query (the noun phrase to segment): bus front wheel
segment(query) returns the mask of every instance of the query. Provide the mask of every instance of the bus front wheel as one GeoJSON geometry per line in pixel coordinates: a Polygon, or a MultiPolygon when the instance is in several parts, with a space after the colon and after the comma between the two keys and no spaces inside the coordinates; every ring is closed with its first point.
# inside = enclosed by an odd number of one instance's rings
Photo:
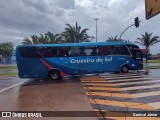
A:
{"type": "Polygon", "coordinates": [[[121,72],[124,73],[128,73],[129,69],[130,68],[126,65],[125,65],[121,67],[121,72]]]}
{"type": "Polygon", "coordinates": [[[53,70],[49,72],[49,78],[53,80],[57,80],[61,79],[61,75],[59,71],[57,70],[53,70]]]}

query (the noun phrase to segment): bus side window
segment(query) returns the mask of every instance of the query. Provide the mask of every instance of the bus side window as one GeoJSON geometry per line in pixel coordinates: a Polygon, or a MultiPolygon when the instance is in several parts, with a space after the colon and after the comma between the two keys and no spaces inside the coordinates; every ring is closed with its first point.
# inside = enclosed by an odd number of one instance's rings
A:
{"type": "Polygon", "coordinates": [[[99,54],[97,55],[104,55],[104,48],[105,47],[101,46],[99,48],[98,46],[99,54]]]}
{"type": "Polygon", "coordinates": [[[58,56],[61,57],[65,57],[69,56],[68,49],[66,48],[62,49],[64,48],[59,48],[58,52],[58,56]]]}
{"type": "Polygon", "coordinates": [[[93,49],[92,53],[90,54],[93,56],[94,56],[98,54],[97,49],[93,49]]]}
{"type": "Polygon", "coordinates": [[[130,57],[130,52],[129,51],[125,45],[124,45],[121,47],[122,55],[129,55],[130,57]]]}
{"type": "Polygon", "coordinates": [[[112,54],[117,55],[130,55],[130,54],[127,48],[125,47],[127,46],[122,45],[124,46],[115,46],[113,51],[112,54]]]}
{"type": "Polygon", "coordinates": [[[81,55],[81,51],[79,47],[71,47],[68,52],[69,54],[69,56],[80,56],[81,55]]]}
{"type": "Polygon", "coordinates": [[[98,46],[99,54],[97,55],[111,55],[113,51],[113,47],[111,46],[100,46],[99,48],[98,46]]]}
{"type": "Polygon", "coordinates": [[[51,50],[52,49],[48,47],[44,49],[44,57],[53,57],[51,50]]]}
{"type": "Polygon", "coordinates": [[[85,47],[84,52],[86,56],[91,56],[93,51],[94,50],[90,48],[86,48],[85,47]]]}
{"type": "Polygon", "coordinates": [[[50,50],[52,57],[57,57],[58,55],[58,49],[56,48],[51,48],[50,50]]]}
{"type": "Polygon", "coordinates": [[[118,48],[120,47],[114,47],[114,49],[112,53],[114,55],[120,55],[121,53],[120,49],[118,48]]]}

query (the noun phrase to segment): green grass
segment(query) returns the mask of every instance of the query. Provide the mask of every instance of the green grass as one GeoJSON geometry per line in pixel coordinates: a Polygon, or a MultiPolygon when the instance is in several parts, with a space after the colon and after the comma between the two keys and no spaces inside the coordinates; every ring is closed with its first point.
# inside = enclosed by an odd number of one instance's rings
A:
{"type": "Polygon", "coordinates": [[[160,66],[144,66],[144,69],[160,69],[160,66]]]}
{"type": "Polygon", "coordinates": [[[18,73],[16,72],[7,72],[5,73],[0,73],[0,77],[5,76],[18,76],[18,73]]]}
{"type": "MultiPolygon", "coordinates": [[[[160,60],[148,60],[148,63],[160,63],[160,60]]],[[[144,63],[146,63],[145,60],[144,63]]]]}
{"type": "Polygon", "coordinates": [[[0,66],[0,70],[10,70],[17,69],[17,66],[0,66]]]}

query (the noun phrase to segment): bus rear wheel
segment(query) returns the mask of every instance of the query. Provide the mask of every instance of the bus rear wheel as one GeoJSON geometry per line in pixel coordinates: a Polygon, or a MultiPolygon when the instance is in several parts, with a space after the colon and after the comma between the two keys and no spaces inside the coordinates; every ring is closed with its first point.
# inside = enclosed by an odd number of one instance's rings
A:
{"type": "Polygon", "coordinates": [[[49,72],[49,78],[53,80],[57,80],[61,79],[61,75],[59,71],[57,70],[53,70],[49,72]]]}
{"type": "Polygon", "coordinates": [[[124,73],[128,73],[129,69],[130,68],[126,65],[125,65],[121,67],[121,72],[124,73]]]}

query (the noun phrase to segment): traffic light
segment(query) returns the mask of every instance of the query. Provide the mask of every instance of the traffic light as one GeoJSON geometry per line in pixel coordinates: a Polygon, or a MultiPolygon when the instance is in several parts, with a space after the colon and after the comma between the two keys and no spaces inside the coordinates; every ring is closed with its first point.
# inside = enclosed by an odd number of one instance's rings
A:
{"type": "Polygon", "coordinates": [[[134,21],[135,21],[135,24],[136,28],[139,27],[139,18],[137,16],[134,21]]]}
{"type": "Polygon", "coordinates": [[[139,27],[139,18],[137,16],[134,21],[135,21],[135,24],[136,28],[139,27]]]}

